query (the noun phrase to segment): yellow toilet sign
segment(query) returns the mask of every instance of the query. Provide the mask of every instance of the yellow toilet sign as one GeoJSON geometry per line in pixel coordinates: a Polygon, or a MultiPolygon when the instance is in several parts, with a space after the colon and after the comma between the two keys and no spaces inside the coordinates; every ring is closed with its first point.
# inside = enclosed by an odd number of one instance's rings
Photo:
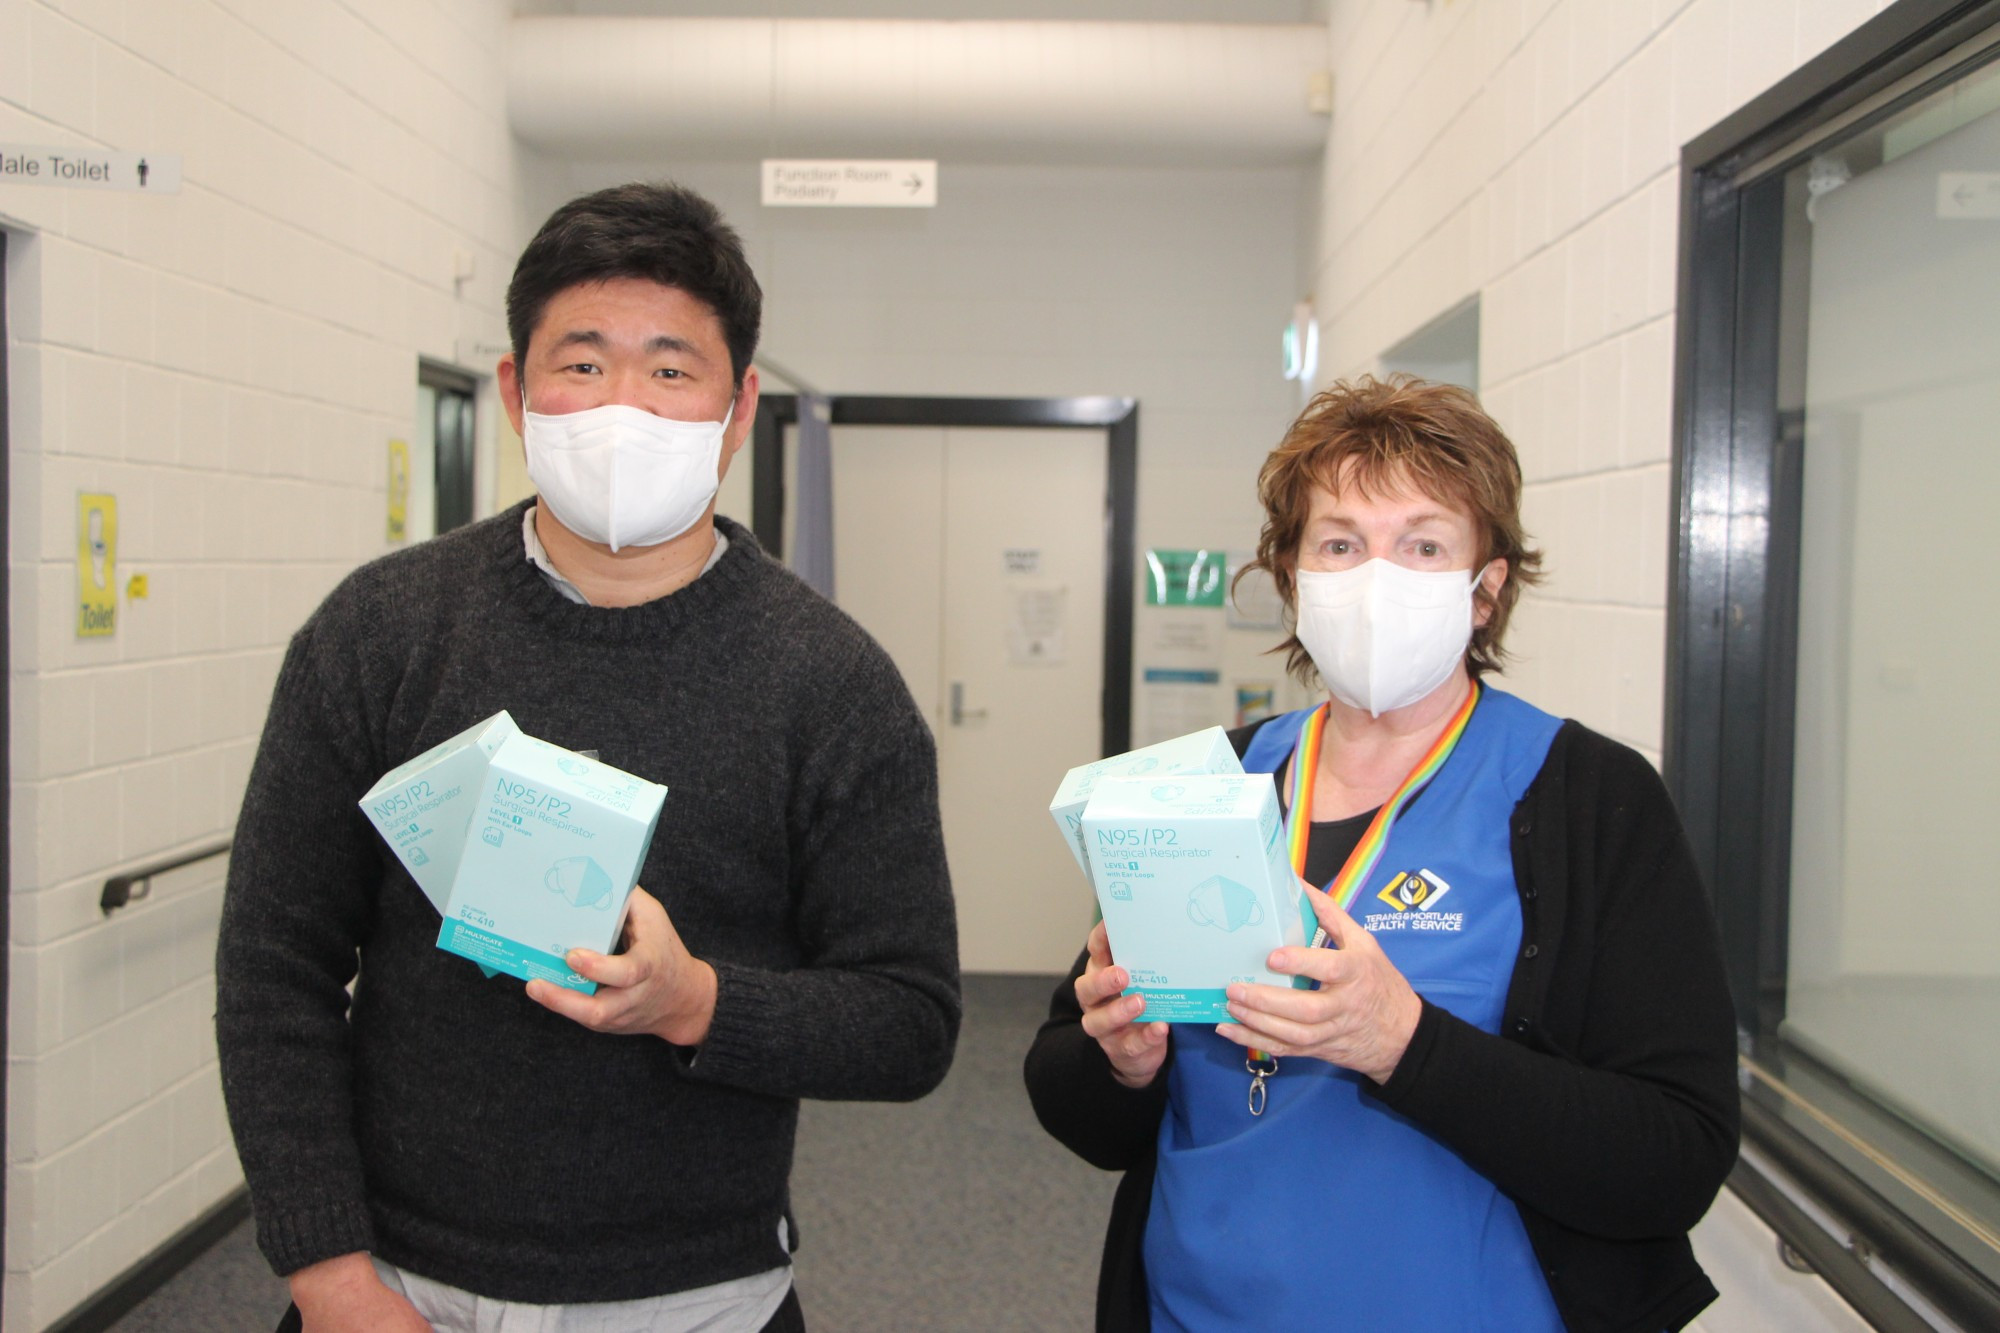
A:
{"type": "Polygon", "coordinates": [[[116,627],[116,579],[117,515],[115,497],[107,493],[78,493],[78,608],[77,633],[79,637],[112,636],[116,627]]]}
{"type": "Polygon", "coordinates": [[[401,542],[407,538],[407,517],[410,482],[410,461],[408,444],[402,439],[391,439],[388,443],[387,521],[387,539],[391,542],[401,542]]]}

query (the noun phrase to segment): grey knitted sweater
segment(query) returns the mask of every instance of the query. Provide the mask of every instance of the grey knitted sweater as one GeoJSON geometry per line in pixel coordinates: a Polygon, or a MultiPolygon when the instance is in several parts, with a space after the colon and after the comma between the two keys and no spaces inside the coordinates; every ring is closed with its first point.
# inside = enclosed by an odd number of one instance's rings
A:
{"type": "Polygon", "coordinates": [[[632,1299],[707,1285],[778,1266],[799,1097],[913,1099],[937,1085],[949,1062],[959,1022],[955,930],[938,814],[933,740],[889,659],[861,629],[764,555],[748,532],[721,519],[731,546],[716,567],[675,594],[629,609],[571,604],[524,558],[519,509],[366,565],[343,582],[294,637],[279,677],[238,826],[219,938],[217,1034],[228,1113],[255,1207],[259,1245],[280,1274],[356,1249],[487,1297],[547,1304],[632,1299]],[[434,948],[440,918],[356,808],[357,798],[386,770],[504,707],[526,731],[671,788],[640,882],[662,902],[690,950],[716,967],[720,985],[710,1034],[696,1052],[651,1038],[597,1035],[526,1000],[521,983],[434,948]]]}

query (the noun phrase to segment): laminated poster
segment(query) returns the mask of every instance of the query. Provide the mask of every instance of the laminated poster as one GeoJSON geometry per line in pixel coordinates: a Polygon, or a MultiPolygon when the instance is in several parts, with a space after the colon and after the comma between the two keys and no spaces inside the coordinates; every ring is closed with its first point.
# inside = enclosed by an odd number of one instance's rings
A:
{"type": "Polygon", "coordinates": [[[1220,687],[1225,637],[1224,558],[1218,550],[1153,548],[1145,552],[1145,605],[1139,615],[1137,651],[1140,678],[1135,743],[1143,747],[1226,721],[1227,702],[1220,687]]]}
{"type": "Polygon", "coordinates": [[[1222,552],[1202,549],[1151,548],[1145,552],[1145,600],[1148,607],[1195,607],[1221,609],[1225,604],[1224,568],[1225,558],[1222,552]]]}
{"type": "Polygon", "coordinates": [[[114,495],[99,493],[78,493],[77,587],[78,591],[77,637],[105,637],[116,633],[116,579],[117,505],[114,495]]]}
{"type": "Polygon", "coordinates": [[[1276,715],[1278,711],[1276,700],[1277,688],[1274,682],[1239,682],[1234,686],[1235,708],[1233,727],[1242,727],[1276,715]]]}
{"type": "Polygon", "coordinates": [[[400,439],[393,439],[388,442],[388,465],[386,537],[389,542],[401,542],[407,538],[408,499],[410,488],[410,457],[408,443],[400,439]]]}

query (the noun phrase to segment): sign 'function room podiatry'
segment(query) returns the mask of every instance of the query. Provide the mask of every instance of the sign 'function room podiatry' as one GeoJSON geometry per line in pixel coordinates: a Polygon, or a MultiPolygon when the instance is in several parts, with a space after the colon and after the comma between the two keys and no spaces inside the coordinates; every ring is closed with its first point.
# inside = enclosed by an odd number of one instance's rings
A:
{"type": "Polygon", "coordinates": [[[845,207],[924,208],[937,206],[937,162],[933,160],[844,160],[838,159],[766,160],[762,164],[762,205],[769,207],[845,207]]]}
{"type": "Polygon", "coordinates": [[[181,186],[181,160],[179,154],[134,152],[0,143],[0,185],[17,184],[167,194],[179,193],[181,186]]]}

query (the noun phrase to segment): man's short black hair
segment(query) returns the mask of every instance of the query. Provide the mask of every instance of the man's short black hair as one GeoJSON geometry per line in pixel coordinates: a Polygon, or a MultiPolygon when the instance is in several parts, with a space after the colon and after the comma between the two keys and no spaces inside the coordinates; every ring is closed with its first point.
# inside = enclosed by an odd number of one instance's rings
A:
{"type": "Polygon", "coordinates": [[[522,253],[509,285],[506,316],[517,365],[524,375],[529,340],[553,297],[574,286],[620,278],[640,278],[679,289],[711,306],[721,324],[738,387],[757,347],[761,317],[761,289],[744,254],[740,238],[709,200],[676,184],[634,182],[578,197],[554,212],[522,253]]]}

